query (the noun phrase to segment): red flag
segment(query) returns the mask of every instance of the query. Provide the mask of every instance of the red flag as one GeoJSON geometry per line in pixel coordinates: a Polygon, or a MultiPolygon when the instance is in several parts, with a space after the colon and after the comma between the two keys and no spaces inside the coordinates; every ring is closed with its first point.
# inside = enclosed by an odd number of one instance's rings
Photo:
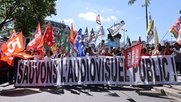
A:
{"type": "Polygon", "coordinates": [[[51,25],[49,24],[47,24],[46,27],[44,34],[44,41],[47,46],[52,47],[55,43],[54,38],[53,29],[51,25]]]}
{"type": "Polygon", "coordinates": [[[13,32],[12,30],[10,37],[8,38],[11,39],[16,36],[17,36],[17,34],[15,30],[13,28],[13,32]]]}
{"type": "Polygon", "coordinates": [[[169,32],[173,33],[174,37],[177,38],[178,38],[180,29],[181,29],[181,15],[178,19],[170,29],[169,32]]]}
{"type": "Polygon", "coordinates": [[[44,37],[44,35],[40,41],[40,43],[37,47],[37,51],[38,50],[43,60],[44,56],[44,39],[43,41],[44,37]]]}
{"type": "Polygon", "coordinates": [[[73,24],[71,22],[70,35],[70,41],[73,46],[74,44],[74,40],[76,35],[76,31],[74,31],[73,24]]]}
{"type": "Polygon", "coordinates": [[[11,39],[10,39],[5,43],[1,46],[2,55],[1,56],[1,60],[5,61],[6,62],[10,65],[13,66],[14,62],[13,64],[13,59],[14,59],[12,55],[13,53],[17,53],[23,51],[24,49],[24,45],[22,32],[20,33],[15,37],[14,37],[11,39]]]}
{"type": "Polygon", "coordinates": [[[3,52],[11,53],[23,51],[24,49],[24,45],[22,32],[20,33],[15,37],[9,40],[1,46],[2,53],[3,52]]]}
{"type": "Polygon", "coordinates": [[[126,48],[125,55],[125,65],[126,69],[133,67],[134,68],[138,66],[140,62],[141,54],[142,44],[138,44],[136,45],[131,47],[127,49],[126,48]]]}
{"type": "Polygon", "coordinates": [[[37,47],[40,43],[42,38],[41,29],[40,23],[38,21],[38,25],[37,28],[35,32],[35,38],[30,42],[28,44],[26,49],[29,51],[31,49],[37,50],[37,47]]]}

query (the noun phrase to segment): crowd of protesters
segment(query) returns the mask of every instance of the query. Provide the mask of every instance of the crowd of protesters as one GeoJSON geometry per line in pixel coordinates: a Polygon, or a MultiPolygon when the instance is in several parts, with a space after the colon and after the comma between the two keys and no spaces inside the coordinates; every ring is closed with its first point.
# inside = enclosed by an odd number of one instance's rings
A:
{"type": "MultiPolygon", "coordinates": [[[[171,55],[180,56],[181,54],[181,46],[176,42],[171,46],[169,42],[165,42],[163,46],[159,43],[151,47],[150,44],[147,44],[143,45],[141,52],[141,56],[150,56],[167,55],[171,55]]],[[[102,40],[98,45],[96,48],[94,44],[87,45],[89,46],[84,46],[84,56],[124,56],[125,51],[127,47],[111,47],[107,45],[106,45],[104,40],[102,40]]],[[[47,60],[56,58],[71,57],[78,57],[78,54],[76,49],[72,49],[69,51],[61,51],[59,47],[57,47],[56,50],[53,51],[49,49],[50,50],[46,50],[45,55],[43,59],[43,60],[47,60]]],[[[39,52],[35,50],[30,50],[25,52],[34,56],[34,60],[42,60],[42,57],[41,57],[39,52]]]]}
{"type": "MultiPolygon", "coordinates": [[[[180,55],[181,57],[181,47],[176,41],[172,46],[167,42],[166,41],[162,47],[161,44],[157,43],[159,44],[153,45],[156,47],[151,47],[150,44],[145,44],[142,48],[141,52],[141,56],[150,56],[167,55],[172,55],[176,56],[175,58],[176,60],[176,62],[177,72],[178,70],[180,74],[181,72],[181,62],[179,58],[180,55]]],[[[84,46],[84,56],[124,56],[126,48],[129,48],[127,47],[111,47],[107,45],[106,44],[104,40],[103,40],[98,44],[97,48],[94,44],[87,45],[89,46],[84,46]]],[[[25,51],[27,53],[33,56],[35,57],[31,59],[34,60],[49,60],[57,58],[72,57],[77,57],[78,55],[76,49],[72,49],[69,51],[61,51],[59,47],[57,47],[54,51],[50,50],[51,49],[47,50],[46,51],[43,59],[41,55],[40,56],[40,52],[35,50],[25,51]]]]}

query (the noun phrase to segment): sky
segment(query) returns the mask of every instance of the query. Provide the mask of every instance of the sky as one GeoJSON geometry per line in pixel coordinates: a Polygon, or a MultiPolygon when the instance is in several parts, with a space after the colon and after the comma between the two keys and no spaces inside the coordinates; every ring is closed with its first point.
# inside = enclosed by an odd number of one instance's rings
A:
{"type": "MultiPolygon", "coordinates": [[[[71,22],[72,23],[74,24],[74,28],[78,31],[79,28],[82,28],[84,33],[86,27],[88,27],[89,31],[93,28],[95,29],[93,30],[98,30],[99,26],[96,22],[96,18],[97,14],[100,14],[102,24],[107,34],[107,28],[111,27],[114,23],[117,23],[124,19],[126,25],[122,28],[127,30],[127,32],[119,31],[122,35],[121,41],[124,41],[125,36],[129,36],[132,42],[133,41],[138,40],[140,35],[142,40],[146,40],[146,27],[145,12],[145,8],[140,5],[143,5],[145,0],[137,0],[132,6],[128,5],[128,0],[57,0],[56,3],[56,11],[57,15],[53,15],[46,18],[47,20],[51,20],[55,21],[60,22],[64,21],[65,24],[70,26],[71,22]]],[[[157,29],[159,41],[166,40],[172,41],[176,39],[168,32],[169,28],[174,24],[179,17],[180,16],[179,11],[181,8],[180,3],[181,5],[181,0],[151,0],[148,10],[149,13],[154,21],[154,24],[157,29]]],[[[100,39],[105,38],[107,38],[106,34],[105,36],[100,39]]]]}

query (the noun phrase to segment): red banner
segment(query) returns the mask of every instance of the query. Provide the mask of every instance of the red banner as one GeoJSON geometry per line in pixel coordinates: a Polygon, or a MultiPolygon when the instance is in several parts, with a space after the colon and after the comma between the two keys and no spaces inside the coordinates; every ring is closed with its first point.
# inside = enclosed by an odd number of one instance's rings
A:
{"type": "Polygon", "coordinates": [[[126,48],[125,55],[125,66],[127,69],[133,67],[137,67],[138,66],[140,61],[141,55],[142,44],[138,44],[136,45],[131,47],[127,49],[126,48]]]}

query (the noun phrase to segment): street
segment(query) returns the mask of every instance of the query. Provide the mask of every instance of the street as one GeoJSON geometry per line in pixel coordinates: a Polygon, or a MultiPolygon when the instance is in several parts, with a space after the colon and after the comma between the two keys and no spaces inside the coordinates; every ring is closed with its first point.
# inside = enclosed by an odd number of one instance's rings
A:
{"type": "Polygon", "coordinates": [[[7,85],[7,83],[5,84],[0,85],[0,102],[102,102],[100,101],[109,102],[179,102],[177,101],[172,99],[167,96],[165,96],[158,92],[153,90],[143,90],[139,92],[139,95],[136,90],[139,88],[135,88],[128,86],[119,86],[115,87],[115,86],[110,87],[94,86],[87,86],[81,87],[83,86],[77,86],[73,87],[71,86],[67,86],[63,88],[16,88],[15,89],[13,85],[7,85]]]}

